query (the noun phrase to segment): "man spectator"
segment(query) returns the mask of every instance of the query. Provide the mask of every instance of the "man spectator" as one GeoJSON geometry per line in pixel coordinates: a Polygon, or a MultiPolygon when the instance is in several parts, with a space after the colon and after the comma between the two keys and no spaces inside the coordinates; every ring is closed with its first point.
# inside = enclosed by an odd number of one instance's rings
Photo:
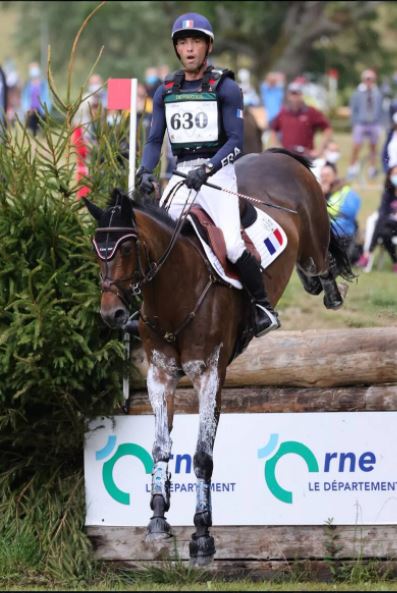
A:
{"type": "Polygon", "coordinates": [[[8,90],[7,86],[6,77],[4,71],[0,65],[0,134],[2,130],[2,127],[6,125],[7,105],[7,90],[8,90]]]}
{"type": "Polygon", "coordinates": [[[268,122],[275,118],[279,113],[283,104],[285,88],[285,77],[283,73],[279,72],[269,72],[260,86],[261,100],[266,112],[268,122]]]}
{"type": "Polygon", "coordinates": [[[377,146],[382,127],[382,95],[376,83],[376,75],[374,71],[370,69],[365,69],[361,76],[361,82],[353,94],[350,101],[351,117],[353,140],[353,147],[347,176],[351,179],[358,175],[359,169],[358,157],[365,138],[368,138],[370,149],[370,166],[368,173],[370,178],[376,177],[377,171],[376,165],[377,153],[377,146]]]}
{"type": "Polygon", "coordinates": [[[303,98],[302,85],[296,82],[293,82],[288,85],[286,99],[286,105],[283,106],[280,112],[270,123],[271,134],[270,145],[272,146],[280,144],[285,148],[302,154],[311,158],[315,158],[321,154],[332,135],[332,128],[330,123],[323,113],[315,108],[306,104],[303,98]],[[315,134],[319,131],[323,132],[322,144],[319,149],[315,149],[314,142],[315,134]]]}

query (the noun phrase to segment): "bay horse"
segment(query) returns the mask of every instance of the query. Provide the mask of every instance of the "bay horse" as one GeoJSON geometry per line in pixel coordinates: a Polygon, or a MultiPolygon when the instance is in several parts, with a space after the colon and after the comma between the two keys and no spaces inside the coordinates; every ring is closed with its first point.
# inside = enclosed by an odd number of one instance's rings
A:
{"type": "MultiPolygon", "coordinates": [[[[250,319],[252,305],[245,291],[231,288],[213,274],[196,237],[170,218],[164,210],[154,205],[136,203],[120,190],[113,190],[112,202],[105,210],[85,199],[86,205],[99,224],[95,234],[94,244],[101,269],[101,316],[106,323],[115,328],[124,328],[129,320],[132,295],[142,291],[142,306],[140,311],[139,332],[148,361],[147,388],[155,419],[155,436],[152,453],[154,462],[150,504],[153,514],[148,525],[147,539],[168,538],[172,532],[164,516],[170,506],[170,477],[168,469],[172,443],[171,438],[174,410],[174,393],[181,375],[188,375],[199,398],[199,427],[194,462],[197,496],[194,517],[195,532],[190,542],[190,555],[193,563],[205,564],[213,558],[215,547],[209,528],[212,524],[211,497],[211,478],[213,471],[213,450],[221,406],[221,393],[228,365],[237,352],[236,346],[250,319]]],[[[287,247],[262,274],[270,301],[274,307],[283,293],[295,267],[306,291],[312,294],[324,293],[324,305],[329,308],[337,308],[344,302],[335,280],[338,274],[349,279],[353,276],[348,259],[331,228],[324,196],[305,158],[280,149],[271,149],[262,153],[245,155],[235,163],[239,192],[285,209],[274,209],[264,204],[260,206],[282,226],[288,238],[287,247]]]]}

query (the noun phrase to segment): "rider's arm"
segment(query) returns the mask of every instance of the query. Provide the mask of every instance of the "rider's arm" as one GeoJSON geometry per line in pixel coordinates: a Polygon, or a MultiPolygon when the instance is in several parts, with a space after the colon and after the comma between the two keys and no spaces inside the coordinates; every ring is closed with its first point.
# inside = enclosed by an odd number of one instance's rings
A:
{"type": "Polygon", "coordinates": [[[141,164],[147,172],[152,172],[160,160],[163,139],[166,128],[166,123],[164,101],[164,86],[160,85],[156,91],[153,100],[153,109],[151,125],[149,135],[144,146],[141,164]]]}
{"type": "Polygon", "coordinates": [[[210,160],[214,167],[214,172],[220,169],[227,164],[232,162],[242,153],[243,147],[243,101],[241,92],[239,87],[234,81],[229,78],[225,78],[222,82],[219,91],[219,95],[221,106],[221,115],[227,139],[225,143],[210,160]]]}

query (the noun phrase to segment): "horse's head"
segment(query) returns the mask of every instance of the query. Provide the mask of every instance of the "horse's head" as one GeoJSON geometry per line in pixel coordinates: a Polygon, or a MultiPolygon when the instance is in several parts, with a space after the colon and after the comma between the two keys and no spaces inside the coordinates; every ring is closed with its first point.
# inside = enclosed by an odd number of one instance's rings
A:
{"type": "Polygon", "coordinates": [[[112,193],[111,200],[106,209],[101,209],[92,202],[85,198],[85,203],[91,215],[99,222],[93,241],[94,248],[101,268],[101,289],[102,293],[100,313],[105,323],[112,327],[123,327],[129,319],[129,307],[132,295],[132,287],[136,274],[139,274],[139,259],[137,254],[136,243],[138,236],[131,199],[127,195],[116,188],[112,193]]]}

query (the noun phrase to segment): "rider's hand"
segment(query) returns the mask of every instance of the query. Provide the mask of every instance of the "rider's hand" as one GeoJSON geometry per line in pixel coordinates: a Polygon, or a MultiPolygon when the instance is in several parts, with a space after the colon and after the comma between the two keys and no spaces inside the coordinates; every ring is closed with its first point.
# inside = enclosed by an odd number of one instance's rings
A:
{"type": "Polygon", "coordinates": [[[154,175],[150,172],[146,170],[142,165],[137,171],[136,174],[137,181],[137,185],[143,194],[150,194],[155,191],[156,179],[154,175]]]}
{"type": "Polygon", "coordinates": [[[204,164],[192,170],[187,174],[185,182],[186,186],[190,189],[194,189],[195,191],[199,191],[201,187],[207,180],[210,174],[207,165],[204,164]]]}

